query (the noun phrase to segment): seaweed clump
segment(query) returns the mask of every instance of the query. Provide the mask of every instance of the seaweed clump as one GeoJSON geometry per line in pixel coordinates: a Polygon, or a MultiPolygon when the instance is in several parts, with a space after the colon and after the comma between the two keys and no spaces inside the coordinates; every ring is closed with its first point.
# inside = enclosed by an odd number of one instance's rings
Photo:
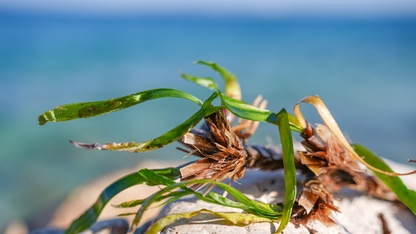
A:
{"type": "Polygon", "coordinates": [[[294,115],[288,113],[284,107],[278,113],[266,109],[267,102],[260,97],[251,104],[243,102],[240,87],[235,75],[215,63],[198,60],[198,63],[208,66],[221,75],[225,83],[223,91],[213,79],[183,74],[183,78],[213,91],[211,96],[203,101],[189,93],[179,90],[163,88],[148,90],[109,100],[68,104],[56,107],[39,116],[39,123],[67,121],[74,119],[92,117],[124,109],[143,102],[161,98],[180,98],[188,100],[198,105],[200,109],[181,124],[158,137],[144,142],[98,143],[89,144],[80,142],[71,141],[75,146],[86,149],[128,151],[137,153],[158,149],[174,142],[178,142],[183,146],[178,149],[199,158],[194,162],[176,167],[149,170],[145,168],[119,179],[105,189],[95,203],[67,228],[67,233],[78,233],[90,227],[97,219],[105,205],[116,195],[125,189],[138,184],[161,187],[159,191],[144,199],[128,201],[117,206],[122,208],[140,206],[137,212],[129,215],[135,215],[131,228],[136,228],[143,214],[152,204],[172,202],[184,196],[193,195],[204,201],[228,207],[240,208],[246,212],[233,214],[203,210],[187,213],[170,215],[157,221],[148,228],[147,233],[156,233],[180,218],[189,218],[200,213],[209,213],[235,225],[245,225],[255,222],[280,222],[277,232],[282,231],[289,222],[299,225],[304,225],[311,219],[318,220],[327,226],[336,223],[330,217],[331,212],[341,212],[334,204],[333,194],[347,188],[381,199],[401,202],[416,215],[416,192],[407,188],[398,176],[413,174],[416,172],[400,173],[393,172],[385,162],[361,145],[351,145],[345,138],[328,109],[318,96],[308,96],[299,101],[294,108],[294,115]],[[267,204],[249,198],[229,184],[220,181],[228,179],[233,182],[243,177],[247,169],[270,170],[283,169],[285,190],[283,204],[267,204]],[[277,127],[280,136],[281,148],[268,145],[251,145],[248,140],[255,132],[260,121],[277,127]],[[323,124],[312,125],[304,118],[300,109],[300,103],[306,103],[314,106],[323,120],[323,124]],[[303,148],[295,151],[292,132],[296,132],[301,135],[303,148]],[[229,195],[223,196],[210,190],[215,185],[229,195]],[[302,181],[297,182],[297,171],[302,174],[302,181]],[[213,105],[214,99],[220,99],[221,105],[213,105]],[[205,120],[201,127],[196,127],[201,120],[205,120]],[[300,191],[297,191],[297,184],[301,184],[300,191]],[[205,192],[198,192],[205,187],[205,192]]]}

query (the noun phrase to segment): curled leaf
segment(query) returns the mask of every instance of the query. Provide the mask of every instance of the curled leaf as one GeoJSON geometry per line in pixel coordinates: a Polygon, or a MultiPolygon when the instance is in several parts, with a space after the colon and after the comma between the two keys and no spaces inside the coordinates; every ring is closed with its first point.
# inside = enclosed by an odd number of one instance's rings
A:
{"type": "MultiPolygon", "coordinates": [[[[402,201],[416,216],[416,191],[408,189],[399,177],[393,177],[384,175],[386,174],[381,174],[375,171],[374,172],[377,177],[383,181],[396,195],[399,200],[402,201]]],[[[381,159],[374,154],[363,146],[359,145],[353,145],[353,148],[358,154],[363,155],[363,160],[370,164],[375,165],[379,168],[385,171],[393,172],[391,168],[381,159]]]]}
{"type": "Polygon", "coordinates": [[[307,127],[307,123],[300,110],[299,103],[307,103],[313,105],[317,110],[320,116],[324,123],[330,130],[334,135],[340,142],[344,148],[348,151],[353,158],[358,161],[364,165],[368,168],[376,172],[384,174],[390,176],[400,176],[414,174],[416,173],[416,170],[410,172],[404,173],[388,172],[375,167],[369,164],[360,157],[352,148],[343,134],[339,127],[337,123],[324,103],[318,96],[309,96],[304,98],[296,104],[294,108],[294,112],[300,123],[304,129],[307,127]]]}

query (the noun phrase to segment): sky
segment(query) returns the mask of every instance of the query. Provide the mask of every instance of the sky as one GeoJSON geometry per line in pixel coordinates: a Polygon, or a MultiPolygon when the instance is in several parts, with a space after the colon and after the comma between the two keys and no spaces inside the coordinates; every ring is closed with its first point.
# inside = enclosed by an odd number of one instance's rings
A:
{"type": "Polygon", "coordinates": [[[150,13],[162,14],[169,13],[187,13],[215,15],[231,15],[235,14],[271,16],[282,15],[317,15],[376,16],[380,15],[395,16],[416,16],[416,1],[412,0],[345,0],[341,1],[323,0],[299,0],[287,1],[259,0],[194,0],[119,0],[115,1],[103,0],[39,0],[35,1],[31,0],[2,0],[0,3],[0,10],[8,10],[61,13],[96,15],[122,15],[150,13]]]}

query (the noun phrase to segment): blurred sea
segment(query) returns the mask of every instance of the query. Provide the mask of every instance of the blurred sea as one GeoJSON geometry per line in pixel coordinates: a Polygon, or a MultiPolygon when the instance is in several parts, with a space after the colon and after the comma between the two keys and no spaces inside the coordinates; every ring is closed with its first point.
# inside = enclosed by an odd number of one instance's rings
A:
{"type": "MultiPolygon", "coordinates": [[[[320,95],[352,142],[364,144],[379,155],[403,163],[409,158],[416,158],[416,23],[416,19],[339,19],[281,18],[271,19],[249,18],[156,16],[121,18],[53,16],[0,12],[0,169],[0,229],[12,219],[29,219],[54,206],[77,186],[105,173],[135,164],[147,159],[182,160],[184,155],[172,145],[157,151],[140,154],[80,150],[67,143],[70,139],[83,142],[142,141],[158,136],[186,119],[197,110],[196,106],[183,100],[157,100],[122,111],[94,118],[60,123],[49,123],[41,127],[36,122],[40,114],[61,104],[85,101],[102,100],[159,87],[169,87],[188,91],[204,100],[211,92],[178,78],[180,72],[219,78],[216,74],[206,67],[191,63],[200,59],[217,62],[239,76],[245,102],[251,102],[259,93],[269,100],[269,109],[277,111],[284,107],[290,111],[298,100],[308,95],[320,95]]],[[[265,143],[269,137],[278,145],[277,128],[263,124],[252,139],[253,143],[265,143]]],[[[320,121],[311,106],[303,106],[311,122],[320,121]]]]}

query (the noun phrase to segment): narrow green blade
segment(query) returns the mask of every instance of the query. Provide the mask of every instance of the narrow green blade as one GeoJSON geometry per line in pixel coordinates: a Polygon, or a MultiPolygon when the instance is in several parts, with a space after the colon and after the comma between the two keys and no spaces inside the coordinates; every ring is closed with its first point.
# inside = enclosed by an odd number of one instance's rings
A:
{"type": "MultiPolygon", "coordinates": [[[[173,198],[175,200],[180,197],[193,194],[189,191],[178,191],[176,192],[172,192],[165,196],[160,197],[160,201],[166,199],[171,199],[173,198]]],[[[113,207],[120,208],[129,208],[137,206],[142,204],[145,200],[146,199],[141,199],[139,200],[133,200],[125,202],[122,203],[117,205],[113,205],[113,207]]]]}
{"type": "MultiPolygon", "coordinates": [[[[225,95],[221,95],[221,99],[224,106],[234,114],[239,117],[245,119],[249,119],[249,120],[265,122],[277,125],[279,121],[278,120],[276,113],[256,107],[252,105],[236,99],[225,95]]],[[[287,114],[290,128],[295,131],[302,132],[303,129],[297,120],[293,115],[287,114]]]]}
{"type": "Polygon", "coordinates": [[[284,173],[285,191],[283,211],[282,216],[282,220],[277,231],[277,233],[283,230],[289,222],[291,217],[292,211],[296,196],[296,169],[294,161],[294,155],[293,140],[289,124],[288,114],[284,108],[277,114],[278,122],[279,132],[282,145],[283,161],[284,167],[284,173]]]}
{"type": "Polygon", "coordinates": [[[218,92],[220,92],[220,90],[216,82],[211,78],[207,78],[195,76],[190,75],[183,73],[182,72],[181,77],[187,80],[197,84],[201,86],[212,90],[218,92]]]}
{"type": "Polygon", "coordinates": [[[277,119],[275,114],[273,114],[273,112],[256,107],[242,101],[225,95],[221,95],[221,99],[224,106],[234,114],[239,117],[245,119],[256,121],[267,122],[277,123],[277,119]]]}
{"type": "MultiPolygon", "coordinates": [[[[269,218],[276,219],[280,217],[280,211],[277,211],[273,205],[267,204],[253,200],[249,198],[242,193],[240,191],[229,185],[221,182],[208,182],[214,184],[222,189],[228,193],[235,198],[235,200],[239,202],[242,206],[241,206],[245,211],[256,214],[260,215],[260,216],[269,218]]],[[[231,205],[225,204],[221,204],[224,205],[230,206],[231,205]]]]}
{"type": "Polygon", "coordinates": [[[181,137],[191,129],[206,116],[216,111],[222,107],[212,107],[211,103],[217,96],[216,92],[212,96],[207,99],[202,106],[199,111],[198,111],[188,119],[186,121],[172,129],[158,137],[144,142],[126,142],[116,143],[100,144],[96,143],[92,144],[88,144],[84,143],[71,141],[77,147],[86,149],[107,150],[125,151],[134,152],[143,152],[158,149],[167,145],[177,140],[181,137]]]}
{"type": "Polygon", "coordinates": [[[201,105],[202,105],[202,101],[189,93],[174,89],[160,88],[162,89],[154,89],[141,92],[113,99],[102,101],[88,102],[68,104],[59,106],[40,115],[38,120],[40,125],[43,125],[47,122],[58,122],[71,120],[81,118],[87,118],[121,110],[146,101],[161,98],[181,98],[189,100],[201,105]]]}
{"type": "MultiPolygon", "coordinates": [[[[169,193],[173,193],[172,191],[178,188],[180,188],[185,191],[193,193],[198,199],[211,203],[235,208],[239,208],[244,210],[249,213],[258,215],[261,217],[267,218],[275,220],[279,219],[281,215],[280,208],[279,206],[272,205],[253,200],[247,197],[242,193],[236,189],[231,186],[218,181],[209,180],[205,179],[199,180],[192,180],[173,184],[166,187],[157,192],[150,196],[141,203],[142,205],[133,221],[133,227],[135,227],[140,221],[143,214],[148,208],[152,204],[156,202],[160,201],[163,196],[169,196],[169,193]],[[232,196],[234,197],[236,201],[231,200],[223,197],[219,199],[220,195],[210,192],[205,196],[186,187],[188,185],[194,185],[197,184],[213,184],[228,192],[232,196]]],[[[160,176],[155,174],[151,171],[146,171],[146,173],[153,174],[154,177],[160,176]]]]}
{"type": "Polygon", "coordinates": [[[241,91],[241,89],[236,76],[224,68],[215,63],[200,60],[196,62],[198,63],[196,64],[202,64],[210,67],[219,73],[223,79],[225,83],[225,89],[224,91],[226,95],[240,100],[242,96],[241,91]]]}
{"type": "MultiPolygon", "coordinates": [[[[400,178],[396,176],[390,176],[386,175],[373,171],[375,175],[385,183],[397,196],[400,201],[402,201],[416,216],[416,191],[408,189],[404,184],[400,178]]],[[[369,150],[363,146],[356,144],[352,146],[355,152],[359,155],[369,164],[384,171],[393,172],[393,171],[382,159],[378,157],[369,150]]]]}
{"type": "Polygon", "coordinates": [[[159,175],[156,181],[155,178],[148,175],[151,173],[147,173],[148,169],[143,169],[138,172],[133,173],[119,179],[109,186],[101,193],[99,197],[93,205],[77,219],[76,219],[66,231],[65,233],[72,234],[79,233],[87,229],[96,222],[101,212],[108,202],[116,195],[122,191],[126,189],[135,185],[141,184],[162,185],[167,185],[172,184],[175,182],[171,179],[175,179],[179,177],[179,169],[175,168],[167,168],[163,169],[152,170],[153,173],[159,175]]]}

